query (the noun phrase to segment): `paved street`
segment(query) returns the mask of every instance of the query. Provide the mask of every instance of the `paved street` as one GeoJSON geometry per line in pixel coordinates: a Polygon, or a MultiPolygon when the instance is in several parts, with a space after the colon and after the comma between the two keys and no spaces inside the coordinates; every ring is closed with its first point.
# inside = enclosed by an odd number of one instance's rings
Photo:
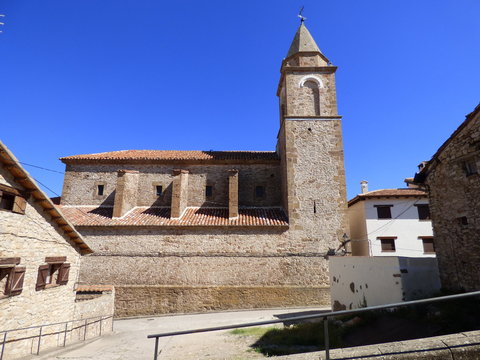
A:
{"type": "MultiPolygon", "coordinates": [[[[149,334],[225,325],[274,319],[278,316],[284,317],[287,313],[295,313],[318,310],[326,310],[326,308],[301,308],[296,309],[282,309],[260,310],[184,315],[178,315],[120,320],[115,321],[113,334],[96,339],[81,345],[73,345],[69,348],[46,353],[33,357],[37,359],[66,359],[85,360],[90,359],[113,360],[127,359],[131,360],[140,359],[152,359],[154,351],[154,339],[146,339],[149,334]]],[[[253,352],[249,346],[254,339],[231,334],[227,331],[219,331],[217,332],[180,336],[161,339],[160,344],[161,351],[159,359],[180,359],[184,360],[205,359],[216,360],[230,359],[234,360],[264,358],[263,355],[253,352]]]]}

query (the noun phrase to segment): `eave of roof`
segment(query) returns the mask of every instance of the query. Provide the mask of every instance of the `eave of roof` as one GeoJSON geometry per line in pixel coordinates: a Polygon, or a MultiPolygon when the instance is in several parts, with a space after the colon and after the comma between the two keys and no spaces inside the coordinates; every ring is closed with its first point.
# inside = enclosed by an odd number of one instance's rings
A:
{"type": "Polygon", "coordinates": [[[70,238],[82,255],[88,254],[93,252],[85,242],[80,234],[79,234],[71,223],[53,203],[49,197],[44,193],[25,169],[20,164],[16,158],[4,144],[0,140],[0,161],[5,169],[10,172],[13,177],[15,182],[22,186],[44,210],[58,226],[64,234],[70,238]]]}
{"type": "Polygon", "coordinates": [[[472,112],[466,115],[466,118],[454,132],[450,136],[438,149],[432,157],[421,171],[423,176],[415,176],[415,182],[420,184],[424,182],[428,174],[434,167],[438,158],[443,151],[464,128],[480,113],[480,102],[472,112]]]}
{"type": "Polygon", "coordinates": [[[90,163],[165,163],[224,163],[228,164],[237,163],[278,163],[280,160],[278,154],[272,151],[188,151],[166,150],[123,150],[92,154],[88,154],[69,156],[60,158],[61,161],[67,164],[90,163]]]}
{"type": "Polygon", "coordinates": [[[399,198],[427,198],[427,194],[424,190],[418,189],[404,188],[399,189],[385,189],[375,190],[368,192],[364,194],[359,194],[347,202],[349,207],[360,201],[371,199],[376,199],[399,198]]]}

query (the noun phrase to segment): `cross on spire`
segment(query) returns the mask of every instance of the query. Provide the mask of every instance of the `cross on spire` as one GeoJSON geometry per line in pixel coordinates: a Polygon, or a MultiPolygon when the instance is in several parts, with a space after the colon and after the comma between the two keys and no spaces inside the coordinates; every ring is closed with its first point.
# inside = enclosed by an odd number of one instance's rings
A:
{"type": "Polygon", "coordinates": [[[300,19],[301,23],[303,23],[307,18],[303,16],[302,11],[303,13],[304,7],[303,5],[299,12],[298,16],[300,19]]]}

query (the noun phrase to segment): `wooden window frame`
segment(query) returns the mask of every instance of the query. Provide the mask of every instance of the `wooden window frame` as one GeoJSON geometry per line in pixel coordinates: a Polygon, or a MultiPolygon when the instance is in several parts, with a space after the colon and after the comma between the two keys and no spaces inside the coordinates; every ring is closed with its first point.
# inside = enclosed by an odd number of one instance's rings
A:
{"type": "Polygon", "coordinates": [[[429,204],[415,204],[415,206],[417,209],[418,215],[418,219],[421,221],[431,221],[431,217],[429,204]],[[422,217],[422,210],[420,209],[426,209],[424,208],[428,209],[426,211],[428,215],[426,217],[422,217]]]}
{"type": "Polygon", "coordinates": [[[23,290],[23,286],[26,268],[25,266],[19,266],[20,258],[16,257],[17,258],[0,258],[0,275],[2,279],[6,278],[5,285],[4,289],[0,289],[0,300],[13,296],[19,295],[23,290]]]}
{"type": "Polygon", "coordinates": [[[422,240],[423,250],[424,250],[424,254],[436,254],[436,252],[434,238],[433,236],[422,236],[418,238],[421,240],[422,240]],[[432,245],[433,251],[427,251],[425,245],[425,240],[430,240],[432,245]]]}
{"type": "Polygon", "coordinates": [[[391,208],[395,205],[390,205],[386,204],[388,205],[374,205],[377,211],[377,219],[380,220],[384,220],[393,219],[392,212],[391,208]],[[385,209],[388,208],[389,213],[389,217],[381,217],[380,214],[379,210],[381,209],[385,209]]]}
{"type": "Polygon", "coordinates": [[[398,237],[381,236],[376,238],[379,240],[381,245],[381,252],[389,253],[393,253],[396,252],[396,246],[395,241],[397,238],[398,237]],[[384,249],[384,241],[391,241],[391,244],[393,244],[393,249],[384,249]]]}
{"type": "Polygon", "coordinates": [[[12,212],[23,215],[25,214],[27,200],[28,196],[23,192],[15,188],[2,184],[0,184],[0,204],[4,196],[12,197],[12,204],[8,208],[4,208],[0,207],[0,211],[12,212]]]}
{"type": "Polygon", "coordinates": [[[40,265],[38,269],[36,288],[37,291],[51,288],[56,287],[67,284],[68,282],[70,267],[70,263],[66,263],[67,258],[63,256],[58,256],[54,257],[45,257],[45,264],[40,265]]]}

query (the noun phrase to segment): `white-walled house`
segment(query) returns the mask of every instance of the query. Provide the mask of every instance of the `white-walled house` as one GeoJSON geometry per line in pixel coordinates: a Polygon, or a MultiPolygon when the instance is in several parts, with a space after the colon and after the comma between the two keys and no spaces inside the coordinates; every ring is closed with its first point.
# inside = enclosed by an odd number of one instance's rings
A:
{"type": "Polygon", "coordinates": [[[366,182],[362,182],[362,193],[350,200],[348,204],[348,213],[350,225],[350,232],[352,256],[393,256],[416,257],[435,257],[435,251],[432,227],[429,210],[427,192],[417,188],[385,189],[380,190],[368,191],[366,182]]]}

